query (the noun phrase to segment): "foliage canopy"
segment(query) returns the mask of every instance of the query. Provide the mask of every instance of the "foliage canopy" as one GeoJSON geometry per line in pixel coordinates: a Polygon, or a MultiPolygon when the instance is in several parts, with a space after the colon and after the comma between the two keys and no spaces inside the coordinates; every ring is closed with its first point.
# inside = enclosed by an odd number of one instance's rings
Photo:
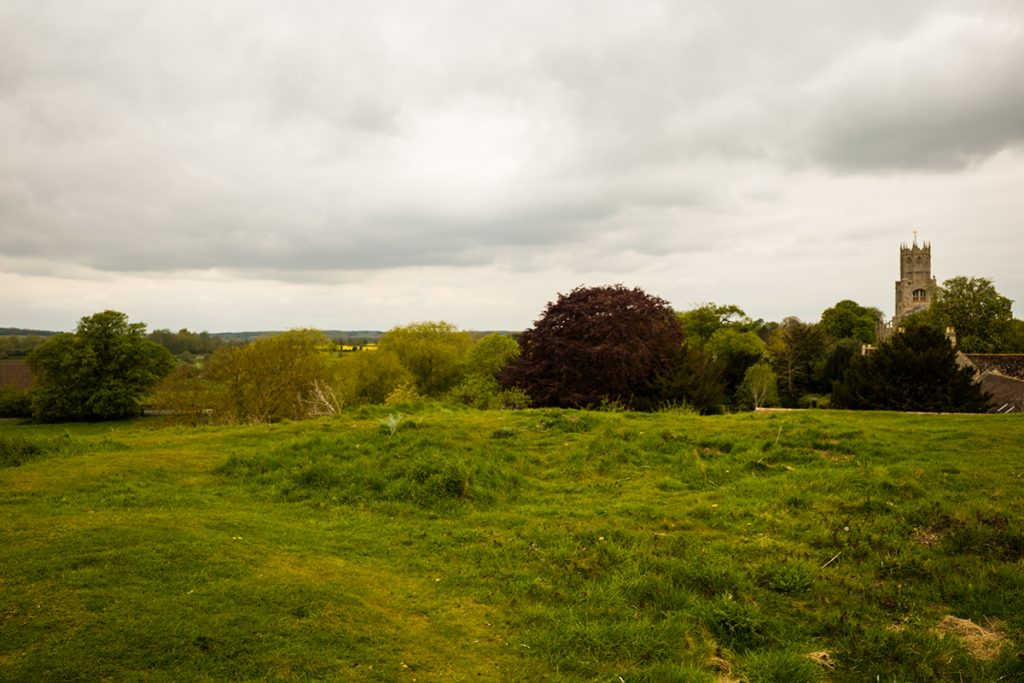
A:
{"type": "Polygon", "coordinates": [[[461,331],[451,323],[441,322],[421,322],[393,328],[383,335],[378,344],[380,351],[396,354],[402,364],[413,376],[418,393],[425,396],[440,396],[458,383],[463,378],[465,355],[473,344],[469,332],[461,331]]]}
{"type": "Polygon", "coordinates": [[[174,360],[170,353],[160,345],[145,338],[146,325],[142,323],[129,323],[126,314],[110,310],[81,318],[75,333],[63,333],[49,338],[29,354],[27,361],[34,374],[33,416],[42,421],[106,420],[126,418],[137,414],[143,394],[174,368],[174,360]]]}
{"type": "Polygon", "coordinates": [[[936,291],[932,305],[925,314],[933,320],[937,327],[944,328],[948,326],[955,328],[960,349],[967,353],[984,353],[1005,351],[1004,342],[1012,330],[1012,300],[998,293],[990,279],[959,276],[946,280],[936,291]]]}
{"type": "Polygon", "coordinates": [[[832,404],[840,408],[946,412],[980,412],[986,408],[986,397],[973,379],[973,372],[957,364],[955,350],[941,332],[925,326],[917,326],[895,335],[870,355],[853,357],[842,381],[833,383],[832,404]]]}
{"type": "Polygon", "coordinates": [[[330,357],[322,350],[328,340],[324,334],[316,330],[300,329],[261,338],[243,346],[222,347],[211,357],[206,374],[214,382],[213,407],[223,421],[258,423],[301,418],[335,411],[341,407],[331,390],[330,357]]]}
{"type": "Polygon", "coordinates": [[[683,340],[683,333],[673,311],[663,299],[618,284],[609,286],[579,287],[548,304],[541,318],[520,337],[521,355],[503,374],[503,383],[523,388],[536,406],[591,407],[611,401],[636,409],[651,409],[660,399],[655,383],[658,377],[669,371],[683,340]]]}
{"type": "Polygon", "coordinates": [[[864,343],[872,343],[876,341],[878,324],[883,320],[884,314],[879,309],[872,307],[865,307],[847,298],[822,312],[820,324],[822,330],[834,340],[852,339],[864,343]]]}
{"type": "Polygon", "coordinates": [[[676,313],[688,341],[701,345],[706,344],[715,333],[725,328],[734,328],[750,322],[743,310],[735,305],[719,305],[708,302],[700,305],[693,309],[684,312],[676,313]]]}
{"type": "Polygon", "coordinates": [[[816,370],[824,355],[825,347],[825,340],[818,325],[805,323],[794,317],[784,319],[780,326],[772,332],[768,345],[772,365],[779,381],[779,391],[784,405],[795,405],[800,396],[814,389],[816,382],[816,370]]]}

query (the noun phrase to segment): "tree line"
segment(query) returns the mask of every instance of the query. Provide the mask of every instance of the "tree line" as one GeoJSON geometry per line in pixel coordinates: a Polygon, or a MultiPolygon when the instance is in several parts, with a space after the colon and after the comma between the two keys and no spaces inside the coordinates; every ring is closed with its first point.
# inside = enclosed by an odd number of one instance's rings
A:
{"type": "Polygon", "coordinates": [[[750,409],[763,406],[873,408],[905,410],[982,410],[986,402],[967,371],[960,369],[943,330],[954,326],[961,351],[1024,352],[1024,323],[1011,317],[1011,301],[998,293],[987,278],[949,279],[934,292],[932,307],[901,322],[902,332],[878,343],[882,312],[846,299],[825,310],[815,324],[791,317],[777,323],[751,319],[736,305],[703,304],[676,312],[663,299],[625,286],[579,287],[549,303],[533,326],[516,337],[505,334],[473,335],[446,322],[421,322],[393,328],[380,337],[376,351],[339,354],[325,333],[311,329],[287,331],[239,344],[204,333],[157,331],[147,335],[144,323],[131,323],[123,312],[106,311],[83,318],[75,331],[39,340],[26,356],[36,381],[28,393],[0,398],[0,409],[45,421],[117,419],[139,414],[143,405],[200,421],[256,423],[324,415],[366,403],[400,404],[427,398],[487,409],[535,406],[644,410],[684,408],[704,413],[750,409]],[[870,356],[860,353],[866,343],[878,347],[870,356]]]}

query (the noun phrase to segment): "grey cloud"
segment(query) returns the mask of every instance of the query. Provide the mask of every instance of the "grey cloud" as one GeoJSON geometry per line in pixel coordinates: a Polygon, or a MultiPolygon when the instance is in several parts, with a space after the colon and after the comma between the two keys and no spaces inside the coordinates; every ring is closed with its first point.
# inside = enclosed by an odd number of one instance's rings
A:
{"type": "Polygon", "coordinates": [[[761,235],[763,224],[784,225],[798,212],[786,206],[790,172],[955,169],[1018,144],[1024,136],[1022,13],[997,3],[909,2],[886,3],[624,2],[391,4],[235,2],[136,3],[107,0],[86,7],[10,2],[0,9],[0,175],[0,230],[6,256],[78,264],[116,272],[228,269],[302,281],[314,271],[508,263],[528,270],[539,252],[583,268],[587,261],[609,264],[624,253],[658,257],[699,253],[761,235]],[[781,211],[773,220],[758,220],[760,211],[781,211]]]}
{"type": "Polygon", "coordinates": [[[837,66],[812,96],[817,96],[819,109],[812,120],[812,154],[824,164],[843,171],[888,170],[956,170],[1024,142],[1024,87],[1020,76],[1024,71],[1024,15],[1018,15],[1016,24],[994,23],[982,16],[941,15],[898,42],[870,49],[837,66]]]}

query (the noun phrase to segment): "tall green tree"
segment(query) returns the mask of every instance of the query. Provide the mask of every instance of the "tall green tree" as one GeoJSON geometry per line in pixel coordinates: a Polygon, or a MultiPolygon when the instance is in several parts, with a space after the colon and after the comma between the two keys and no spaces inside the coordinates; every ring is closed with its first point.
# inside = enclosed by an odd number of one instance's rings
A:
{"type": "Polygon", "coordinates": [[[518,358],[520,353],[519,344],[510,336],[497,333],[492,333],[477,341],[467,354],[465,365],[465,378],[449,393],[449,398],[459,403],[483,409],[494,409],[524,407],[529,404],[523,392],[501,388],[499,378],[505,367],[518,358]]]}
{"type": "Polygon", "coordinates": [[[417,393],[426,396],[440,396],[457,384],[464,376],[466,355],[473,344],[471,336],[450,323],[441,322],[421,322],[393,328],[382,335],[378,343],[380,352],[394,353],[414,377],[417,393]]]}
{"type": "Polygon", "coordinates": [[[5,335],[0,337],[0,359],[8,358],[21,357],[25,356],[45,341],[48,337],[36,335],[5,335]]]}
{"type": "Polygon", "coordinates": [[[498,333],[493,333],[485,336],[475,343],[468,351],[465,364],[467,374],[487,376],[496,379],[507,365],[519,357],[520,351],[518,343],[510,336],[498,333]]]}
{"type": "Polygon", "coordinates": [[[191,332],[186,327],[175,333],[165,329],[155,330],[149,334],[149,339],[160,344],[176,355],[187,353],[194,354],[210,354],[225,343],[222,339],[212,336],[205,331],[199,333],[191,332]]]}
{"type": "Polygon", "coordinates": [[[987,400],[969,369],[961,367],[956,360],[956,351],[941,332],[926,326],[917,326],[896,334],[870,354],[853,358],[842,380],[833,384],[832,406],[853,409],[876,409],[908,411],[977,412],[985,410],[987,400]]]}
{"type": "Polygon", "coordinates": [[[1010,325],[1003,344],[1000,349],[1001,352],[1010,353],[1024,353],[1024,320],[1014,319],[1010,325]]]}
{"type": "Polygon", "coordinates": [[[925,314],[938,328],[953,327],[956,333],[959,348],[966,353],[987,353],[1003,351],[1002,347],[1012,336],[1012,300],[998,293],[990,279],[984,278],[958,276],[947,280],[935,291],[933,302],[925,314]]]}
{"type": "Polygon", "coordinates": [[[709,302],[700,305],[692,309],[676,314],[687,340],[692,344],[702,345],[707,344],[715,333],[724,328],[734,328],[750,323],[744,311],[735,305],[719,305],[709,302]]]}
{"type": "Polygon", "coordinates": [[[724,384],[724,391],[727,398],[734,402],[741,399],[737,394],[746,372],[751,366],[767,358],[768,354],[768,347],[754,331],[743,332],[732,326],[719,328],[711,337],[705,347],[719,363],[721,368],[721,379],[724,384]]]}
{"type": "Polygon", "coordinates": [[[392,393],[401,387],[411,387],[415,385],[415,379],[396,354],[388,351],[362,351],[343,355],[337,367],[337,381],[339,397],[346,406],[364,403],[383,404],[392,393]]]}
{"type": "Polygon", "coordinates": [[[725,385],[722,379],[724,363],[706,348],[684,341],[682,345],[672,353],[670,366],[668,370],[658,375],[655,381],[655,396],[661,405],[688,405],[702,414],[720,412],[725,401],[725,385]]]}
{"type": "Polygon", "coordinates": [[[757,408],[778,405],[777,378],[769,362],[758,362],[747,368],[739,390],[740,397],[751,408],[757,408]]]}
{"type": "Polygon", "coordinates": [[[778,378],[780,397],[785,405],[795,406],[800,396],[816,389],[816,371],[822,361],[825,349],[824,338],[818,325],[805,323],[794,317],[785,319],[779,327],[772,332],[768,345],[772,366],[778,378]]]}
{"type": "Polygon", "coordinates": [[[126,314],[108,310],[81,319],[74,333],[63,333],[50,338],[32,351],[26,359],[35,377],[33,415],[41,421],[61,421],[122,419],[138,414],[143,394],[174,368],[174,360],[170,353],[160,345],[145,338],[146,324],[129,322],[126,314]]]}
{"type": "Polygon", "coordinates": [[[822,312],[820,324],[822,331],[835,341],[846,339],[851,339],[864,343],[872,344],[876,341],[878,324],[883,320],[884,314],[877,308],[862,306],[851,300],[846,299],[839,302],[822,312]]]}

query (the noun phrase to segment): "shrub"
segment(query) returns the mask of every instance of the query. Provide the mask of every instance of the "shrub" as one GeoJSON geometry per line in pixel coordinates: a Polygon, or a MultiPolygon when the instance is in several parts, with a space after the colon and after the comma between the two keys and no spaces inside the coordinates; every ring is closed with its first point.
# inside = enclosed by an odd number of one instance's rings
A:
{"type": "Polygon", "coordinates": [[[987,401],[979,386],[974,383],[972,371],[958,365],[955,350],[941,332],[922,326],[908,329],[884,343],[872,354],[853,358],[842,381],[833,383],[832,403],[837,407],[855,409],[873,409],[966,412],[978,412],[985,409],[987,401]]]}
{"type": "Polygon", "coordinates": [[[0,418],[28,418],[32,416],[32,405],[31,390],[25,389],[21,390],[12,388],[0,388],[0,418]]]}
{"type": "Polygon", "coordinates": [[[245,346],[221,348],[211,357],[206,375],[217,384],[213,407],[217,416],[224,421],[256,423],[279,421],[285,419],[300,419],[337,410],[342,406],[336,396],[332,397],[327,390],[332,384],[330,356],[321,350],[328,340],[323,333],[313,330],[294,330],[258,339],[245,346]]]}
{"type": "Polygon", "coordinates": [[[474,374],[469,376],[449,393],[449,398],[458,403],[480,409],[513,409],[524,408],[529,405],[529,399],[522,390],[517,387],[503,389],[495,378],[474,374]]]}
{"type": "Polygon", "coordinates": [[[465,356],[472,343],[470,335],[445,322],[424,322],[394,328],[383,335],[379,342],[380,352],[395,353],[402,365],[412,374],[417,392],[425,396],[440,396],[457,384],[464,375],[465,356]]]}
{"type": "Polygon", "coordinates": [[[411,383],[403,383],[392,390],[387,396],[384,403],[390,406],[412,403],[421,398],[417,392],[415,386],[411,383]]]}
{"type": "Polygon", "coordinates": [[[181,364],[156,387],[152,397],[152,404],[158,409],[172,413],[177,416],[181,416],[196,424],[208,421],[210,412],[215,400],[215,394],[210,382],[204,378],[201,368],[193,364],[181,364]]]}
{"type": "Polygon", "coordinates": [[[386,351],[364,352],[347,353],[339,362],[336,369],[337,384],[343,403],[347,405],[362,404],[384,404],[395,391],[404,386],[414,387],[414,377],[402,364],[398,356],[394,353],[386,351]]]}

